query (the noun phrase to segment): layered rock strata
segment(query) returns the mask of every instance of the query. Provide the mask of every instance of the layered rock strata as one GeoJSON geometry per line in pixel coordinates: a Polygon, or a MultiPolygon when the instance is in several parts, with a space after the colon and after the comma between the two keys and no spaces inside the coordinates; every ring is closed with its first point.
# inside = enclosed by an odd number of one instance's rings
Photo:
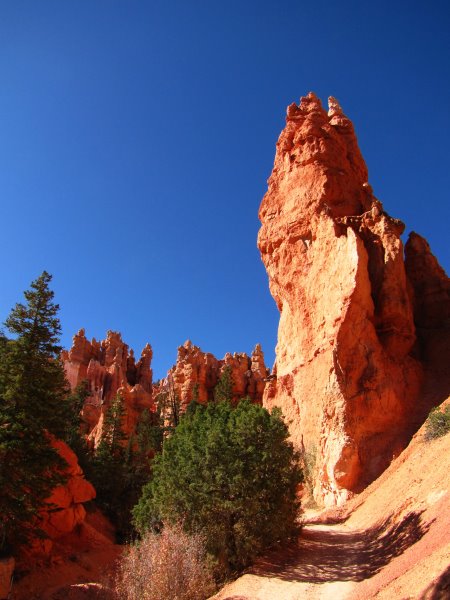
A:
{"type": "Polygon", "coordinates": [[[122,341],[120,333],[109,331],[104,341],[88,340],[82,328],[74,337],[72,348],[62,353],[62,358],[68,381],[73,389],[83,381],[87,381],[90,392],[83,409],[83,418],[87,434],[94,444],[98,444],[101,434],[104,416],[114,397],[119,393],[123,399],[125,410],[123,425],[124,433],[131,434],[134,430],[138,419],[144,408],[153,409],[152,390],[152,371],[151,367],[152,353],[151,345],[147,344],[143,350],[140,359],[136,362],[133,351],[122,341]]]}
{"type": "Polygon", "coordinates": [[[256,345],[250,357],[244,353],[227,353],[223,359],[219,360],[210,353],[203,352],[199,347],[194,345],[188,339],[178,350],[176,363],[169,371],[166,379],[162,381],[156,389],[156,394],[168,385],[172,386],[180,401],[182,411],[195,397],[199,402],[206,403],[213,398],[214,389],[225,368],[230,368],[233,384],[233,400],[248,396],[256,403],[261,403],[268,371],[265,365],[263,352],[260,345],[256,345]]]}
{"type": "MultiPolygon", "coordinates": [[[[286,126],[278,140],[274,167],[259,212],[261,223],[258,244],[269,278],[270,289],[280,311],[280,318],[274,375],[264,393],[264,406],[281,406],[289,424],[293,440],[313,468],[315,475],[314,495],[317,501],[326,505],[340,504],[377,477],[406,444],[417,425],[417,405],[423,379],[414,312],[427,322],[441,310],[440,322],[445,319],[448,296],[445,274],[433,265],[436,276],[430,276],[431,257],[422,259],[423,271],[412,265],[408,280],[405,270],[402,241],[403,223],[387,214],[368,182],[368,171],[359,149],[352,124],[335,99],[330,98],[328,114],[316,96],[311,93],[287,109],[286,126]],[[429,297],[421,288],[436,290],[429,297]]],[[[408,263],[419,260],[414,249],[408,263]]],[[[410,242],[415,249],[420,243],[410,242]]]]}

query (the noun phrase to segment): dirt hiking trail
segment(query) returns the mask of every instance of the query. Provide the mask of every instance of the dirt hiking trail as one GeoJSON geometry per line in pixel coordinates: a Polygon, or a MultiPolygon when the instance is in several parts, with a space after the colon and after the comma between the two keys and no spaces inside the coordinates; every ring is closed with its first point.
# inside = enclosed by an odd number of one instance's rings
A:
{"type": "Polygon", "coordinates": [[[423,427],[413,439],[408,447],[373,484],[343,507],[305,514],[305,524],[297,544],[275,551],[257,562],[247,573],[234,582],[225,586],[213,600],[367,600],[373,598],[381,600],[450,600],[450,435],[428,442],[423,441],[423,427]]]}
{"type": "MultiPolygon", "coordinates": [[[[405,450],[394,460],[386,471],[362,493],[340,508],[306,512],[303,519],[304,525],[297,544],[279,549],[261,559],[245,574],[225,587],[215,596],[214,600],[326,600],[450,600],[450,434],[428,442],[424,440],[423,426],[405,450]]],[[[72,538],[66,547],[61,545],[59,556],[53,556],[51,565],[33,568],[14,585],[13,600],[75,600],[101,598],[101,584],[123,549],[90,528],[93,539],[86,545],[81,538],[77,546],[72,538]]]]}

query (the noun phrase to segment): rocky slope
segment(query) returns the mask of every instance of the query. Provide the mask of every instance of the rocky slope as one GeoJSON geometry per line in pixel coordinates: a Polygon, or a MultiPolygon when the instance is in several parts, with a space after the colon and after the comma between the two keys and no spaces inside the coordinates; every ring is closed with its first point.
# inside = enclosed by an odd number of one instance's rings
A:
{"type": "Polygon", "coordinates": [[[109,522],[97,511],[91,510],[74,531],[54,540],[51,557],[37,563],[33,561],[19,562],[17,575],[13,588],[12,600],[69,600],[110,598],[110,595],[101,596],[103,587],[112,575],[115,563],[123,551],[123,546],[119,546],[114,543],[114,531],[109,522]]]}
{"type": "Polygon", "coordinates": [[[55,542],[73,531],[84,523],[86,516],[86,511],[83,504],[95,498],[96,492],[91,483],[86,480],[75,453],[68,447],[66,443],[60,440],[53,439],[52,444],[62,458],[66,461],[67,465],[65,472],[67,476],[66,484],[57,486],[46,501],[49,505],[48,510],[42,510],[40,514],[39,528],[46,534],[45,538],[35,538],[29,546],[25,548],[23,552],[35,555],[47,555],[51,552],[55,542]]]}
{"type": "Polygon", "coordinates": [[[289,422],[293,441],[315,467],[315,499],[323,505],[340,504],[360,491],[378,476],[401,451],[422,422],[431,405],[443,400],[448,389],[442,386],[443,368],[430,367],[437,352],[440,356],[440,366],[449,356],[449,281],[421,237],[413,234],[407,245],[406,269],[402,241],[403,223],[387,214],[368,183],[368,171],[360,152],[352,125],[335,99],[330,98],[328,114],[312,92],[299,102],[288,107],[286,125],[278,140],[274,167],[259,212],[261,223],[258,244],[269,278],[270,289],[280,311],[275,376],[265,390],[263,404],[268,407],[280,406],[289,422]]]}

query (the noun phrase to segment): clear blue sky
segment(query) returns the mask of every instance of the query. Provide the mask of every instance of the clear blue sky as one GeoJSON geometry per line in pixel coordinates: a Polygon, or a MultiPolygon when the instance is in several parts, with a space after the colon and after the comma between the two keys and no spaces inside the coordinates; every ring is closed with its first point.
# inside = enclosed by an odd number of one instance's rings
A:
{"type": "Polygon", "coordinates": [[[154,346],[154,375],[161,378],[176,359],[176,348],[187,339],[220,357],[227,351],[250,352],[256,342],[261,342],[269,364],[273,363],[278,317],[256,246],[257,212],[271,170],[277,137],[284,125],[285,107],[312,89],[324,100],[334,94],[353,120],[375,192],[390,213],[427,238],[443,266],[449,270],[450,110],[450,4],[446,1],[244,1],[176,1],[16,0],[0,3],[0,204],[1,210],[0,321],[44,268],[54,275],[53,286],[60,306],[64,346],[68,346],[75,331],[84,326],[89,337],[103,338],[107,329],[121,330],[124,340],[139,353],[147,340],[154,346]]]}

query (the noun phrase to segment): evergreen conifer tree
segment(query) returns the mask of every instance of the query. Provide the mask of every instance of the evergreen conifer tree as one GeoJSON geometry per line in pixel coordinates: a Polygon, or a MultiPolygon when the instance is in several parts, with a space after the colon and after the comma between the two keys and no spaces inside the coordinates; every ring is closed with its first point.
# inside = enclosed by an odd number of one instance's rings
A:
{"type": "Polygon", "coordinates": [[[124,494],[128,484],[127,474],[130,468],[131,456],[131,449],[125,445],[126,437],[122,427],[125,410],[122,397],[119,392],[112,401],[105,414],[100,442],[95,452],[91,470],[89,476],[97,492],[97,502],[100,507],[114,523],[118,527],[120,536],[127,520],[125,514],[127,510],[124,505],[124,494]]]}
{"type": "Polygon", "coordinates": [[[135,439],[136,445],[135,458],[141,463],[146,462],[149,456],[161,451],[164,434],[164,425],[158,410],[155,412],[145,409],[141,414],[137,424],[135,439]]]}
{"type": "Polygon", "coordinates": [[[65,480],[62,472],[65,464],[51,444],[51,436],[64,437],[71,411],[68,395],[69,390],[62,363],[59,359],[60,348],[59,344],[60,324],[57,314],[60,307],[53,302],[54,293],[49,288],[51,277],[45,270],[40,277],[32,282],[30,290],[25,292],[26,304],[18,303],[7,318],[5,326],[13,337],[9,340],[3,333],[0,337],[0,491],[0,547],[4,552],[13,550],[31,535],[37,533],[38,516],[54,486],[65,480]]]}
{"type": "Polygon", "coordinates": [[[181,413],[181,405],[179,397],[175,388],[173,380],[171,376],[169,376],[156,398],[157,407],[157,411],[161,418],[165,434],[171,434],[179,424],[181,413]]]}
{"type": "Polygon", "coordinates": [[[97,491],[97,498],[99,502],[107,511],[112,509],[115,504],[116,497],[122,485],[123,473],[126,451],[124,444],[126,437],[122,429],[122,421],[124,414],[123,402],[120,394],[117,394],[106,412],[104,420],[101,438],[95,453],[93,468],[92,479],[97,491]]]}
{"type": "Polygon", "coordinates": [[[220,378],[217,384],[214,389],[214,400],[217,402],[227,401],[231,401],[233,397],[233,386],[234,384],[232,376],[231,367],[227,365],[223,370],[220,378]]]}
{"type": "Polygon", "coordinates": [[[86,400],[90,394],[90,387],[87,380],[82,380],[68,397],[68,402],[71,408],[66,424],[66,430],[63,439],[77,455],[79,464],[85,473],[89,472],[92,460],[92,452],[83,433],[83,428],[84,422],[82,416],[82,410],[86,400]]]}
{"type": "Polygon", "coordinates": [[[223,570],[229,572],[246,566],[259,554],[271,545],[296,533],[296,519],[299,506],[296,494],[302,475],[298,465],[299,457],[288,440],[289,432],[277,409],[271,413],[246,399],[233,408],[230,402],[210,403],[206,406],[198,405],[193,413],[184,415],[174,433],[164,441],[163,452],[155,457],[153,465],[153,478],[143,489],[142,497],[133,512],[136,527],[140,532],[161,527],[161,522],[181,522],[189,533],[200,531],[205,538],[208,550],[217,560],[223,570]]]}

